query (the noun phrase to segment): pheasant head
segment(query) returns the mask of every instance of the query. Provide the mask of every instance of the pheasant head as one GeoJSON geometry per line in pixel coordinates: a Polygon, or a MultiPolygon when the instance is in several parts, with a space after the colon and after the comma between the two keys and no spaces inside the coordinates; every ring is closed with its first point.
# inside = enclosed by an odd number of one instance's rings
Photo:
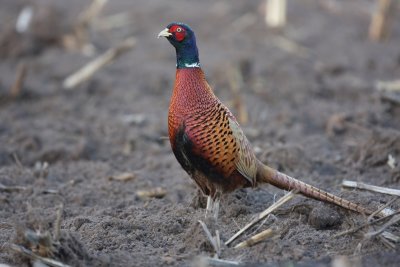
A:
{"type": "Polygon", "coordinates": [[[187,25],[182,23],[175,22],[170,24],[163,30],[158,34],[158,37],[164,37],[174,46],[176,50],[177,60],[177,69],[183,68],[200,67],[198,50],[197,48],[195,35],[192,29],[187,25]]]}

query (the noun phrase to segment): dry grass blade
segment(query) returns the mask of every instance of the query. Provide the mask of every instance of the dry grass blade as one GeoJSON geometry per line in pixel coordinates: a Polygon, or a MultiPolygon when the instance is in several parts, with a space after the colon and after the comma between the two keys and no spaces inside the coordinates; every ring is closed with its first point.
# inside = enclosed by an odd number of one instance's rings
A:
{"type": "Polygon", "coordinates": [[[382,211],[386,210],[387,208],[398,200],[398,197],[395,197],[389,201],[384,205],[374,212],[369,216],[367,222],[361,225],[350,229],[335,235],[335,237],[338,237],[347,234],[353,233],[358,231],[364,228],[375,224],[385,220],[394,216],[398,214],[400,214],[400,211],[395,212],[385,215],[382,216],[382,211]],[[374,220],[373,219],[374,217],[379,215],[380,213],[382,217],[378,219],[374,220]]]}
{"type": "Polygon", "coordinates": [[[54,231],[53,236],[55,242],[59,242],[59,241],[61,234],[61,228],[62,216],[64,207],[65,206],[61,203],[58,208],[57,211],[55,223],[53,231],[54,231]]]}
{"type": "Polygon", "coordinates": [[[17,68],[16,75],[16,77],[13,85],[10,90],[10,96],[14,98],[15,98],[21,95],[21,92],[23,87],[27,72],[27,65],[24,63],[20,63],[17,68]]]}
{"type": "Polygon", "coordinates": [[[296,190],[291,191],[281,198],[279,200],[264,211],[262,212],[254,219],[244,227],[240,230],[227,241],[226,240],[225,245],[228,245],[236,239],[248,229],[261,220],[278,208],[294,197],[297,192],[296,190]]]}
{"type": "Polygon", "coordinates": [[[45,178],[47,177],[49,170],[49,166],[48,162],[41,162],[37,161],[34,166],[34,172],[33,172],[35,177],[44,179],[45,178]]]}
{"type": "Polygon", "coordinates": [[[390,92],[382,92],[380,96],[381,98],[381,99],[396,105],[400,105],[400,95],[396,93],[390,92]]]}
{"type": "Polygon", "coordinates": [[[368,216],[368,222],[372,221],[374,217],[388,218],[388,216],[396,214],[396,212],[390,208],[388,207],[391,205],[395,202],[397,201],[398,197],[396,196],[391,200],[368,216]]]}
{"type": "MultiPolygon", "coordinates": [[[[365,237],[370,238],[378,235],[383,233],[386,229],[394,224],[398,223],[400,220],[400,214],[394,216],[378,230],[377,231],[367,232],[369,233],[365,234],[365,237]]],[[[397,241],[400,238],[396,238],[397,241]]]]}
{"type": "Polygon", "coordinates": [[[20,191],[27,190],[27,187],[21,186],[7,186],[0,183],[0,191],[11,192],[16,191],[20,191]]]}
{"type": "Polygon", "coordinates": [[[205,258],[205,259],[209,265],[216,266],[238,266],[239,264],[239,262],[235,261],[227,260],[212,258],[205,258]]]}
{"type": "Polygon", "coordinates": [[[275,232],[272,228],[269,228],[265,230],[240,243],[235,246],[234,248],[240,248],[249,247],[254,245],[265,240],[266,239],[272,236],[275,232]]]}
{"type": "Polygon", "coordinates": [[[398,196],[400,196],[400,190],[398,189],[394,189],[383,187],[371,185],[359,182],[353,181],[345,180],[342,182],[342,186],[346,187],[362,189],[371,191],[381,193],[398,196]]]}
{"type": "Polygon", "coordinates": [[[220,254],[221,250],[221,241],[220,234],[219,230],[216,230],[216,234],[215,239],[217,247],[219,250],[218,256],[220,254]]]}
{"type": "Polygon", "coordinates": [[[364,228],[375,224],[385,220],[396,215],[399,215],[400,213],[400,211],[398,211],[394,213],[381,218],[377,219],[376,220],[367,222],[361,225],[350,229],[340,233],[334,236],[335,238],[338,237],[348,234],[356,232],[364,228]]]}
{"type": "Polygon", "coordinates": [[[29,249],[31,249],[33,253],[35,253],[43,257],[52,257],[57,250],[57,249],[55,245],[57,245],[49,231],[45,231],[43,232],[38,230],[34,231],[30,230],[26,230],[24,233],[24,238],[29,244],[29,249]]]}
{"type": "Polygon", "coordinates": [[[389,232],[385,231],[383,232],[382,232],[381,236],[388,240],[391,240],[397,243],[400,242],[400,237],[389,232]]]}
{"type": "Polygon", "coordinates": [[[219,233],[218,229],[216,232],[216,236],[214,237],[213,237],[207,226],[203,221],[199,220],[198,221],[202,227],[206,235],[214,249],[218,257],[219,257],[221,250],[219,233]]]}
{"type": "Polygon", "coordinates": [[[30,250],[22,246],[14,244],[9,244],[9,247],[13,250],[22,254],[30,258],[37,260],[39,260],[45,264],[55,267],[69,267],[71,266],[52,259],[44,257],[42,257],[34,253],[30,250]]]}
{"type": "Polygon", "coordinates": [[[370,215],[368,217],[368,222],[372,221],[374,217],[379,217],[386,218],[390,216],[390,215],[394,215],[396,212],[389,208],[389,206],[396,202],[398,199],[398,197],[396,196],[386,203],[386,204],[379,208],[374,212],[370,215]]]}
{"type": "Polygon", "coordinates": [[[155,198],[161,198],[165,196],[167,192],[166,190],[160,187],[158,187],[148,190],[138,190],[136,193],[139,197],[144,198],[152,197],[155,198]]]}
{"type": "Polygon", "coordinates": [[[390,238],[388,239],[383,236],[383,234],[379,236],[378,236],[383,245],[389,249],[394,249],[396,248],[396,244],[392,243],[394,242],[389,241],[390,239],[390,238]]]}
{"type": "Polygon", "coordinates": [[[119,44],[115,47],[110,49],[92,61],[87,64],[76,72],[65,79],[62,86],[66,89],[71,89],[75,87],[81,83],[91,78],[94,74],[96,72],[103,67],[122,54],[128,51],[134,47],[136,43],[136,39],[134,37],[130,37],[119,44]]]}
{"type": "Polygon", "coordinates": [[[20,169],[23,169],[24,168],[17,154],[15,153],[12,154],[14,161],[15,159],[15,162],[20,169]]]}

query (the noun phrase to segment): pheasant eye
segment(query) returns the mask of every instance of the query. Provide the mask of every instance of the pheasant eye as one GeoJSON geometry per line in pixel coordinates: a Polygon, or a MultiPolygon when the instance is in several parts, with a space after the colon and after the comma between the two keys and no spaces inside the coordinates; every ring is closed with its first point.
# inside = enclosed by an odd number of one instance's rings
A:
{"type": "Polygon", "coordinates": [[[183,41],[184,40],[186,36],[186,32],[185,29],[179,26],[176,26],[171,29],[171,30],[174,34],[175,39],[179,42],[183,41]]]}

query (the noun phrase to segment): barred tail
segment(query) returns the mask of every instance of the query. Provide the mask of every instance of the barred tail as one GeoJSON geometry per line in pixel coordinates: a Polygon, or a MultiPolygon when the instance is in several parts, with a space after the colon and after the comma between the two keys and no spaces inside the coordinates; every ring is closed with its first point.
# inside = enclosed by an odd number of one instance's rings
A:
{"type": "Polygon", "coordinates": [[[360,205],[339,197],[310,185],[298,180],[278,171],[267,166],[259,162],[258,166],[257,175],[257,181],[268,183],[273,185],[281,189],[288,190],[298,190],[302,195],[318,200],[334,204],[349,210],[355,211],[364,214],[369,215],[373,213],[372,211],[360,205]]]}

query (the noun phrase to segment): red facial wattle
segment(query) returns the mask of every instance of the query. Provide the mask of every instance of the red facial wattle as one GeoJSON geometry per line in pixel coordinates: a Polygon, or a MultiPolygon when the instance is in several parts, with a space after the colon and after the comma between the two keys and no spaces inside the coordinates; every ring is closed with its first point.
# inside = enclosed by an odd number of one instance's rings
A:
{"type": "Polygon", "coordinates": [[[179,42],[183,41],[186,35],[186,32],[184,28],[178,25],[175,25],[170,28],[169,32],[173,34],[176,40],[179,42]]]}

